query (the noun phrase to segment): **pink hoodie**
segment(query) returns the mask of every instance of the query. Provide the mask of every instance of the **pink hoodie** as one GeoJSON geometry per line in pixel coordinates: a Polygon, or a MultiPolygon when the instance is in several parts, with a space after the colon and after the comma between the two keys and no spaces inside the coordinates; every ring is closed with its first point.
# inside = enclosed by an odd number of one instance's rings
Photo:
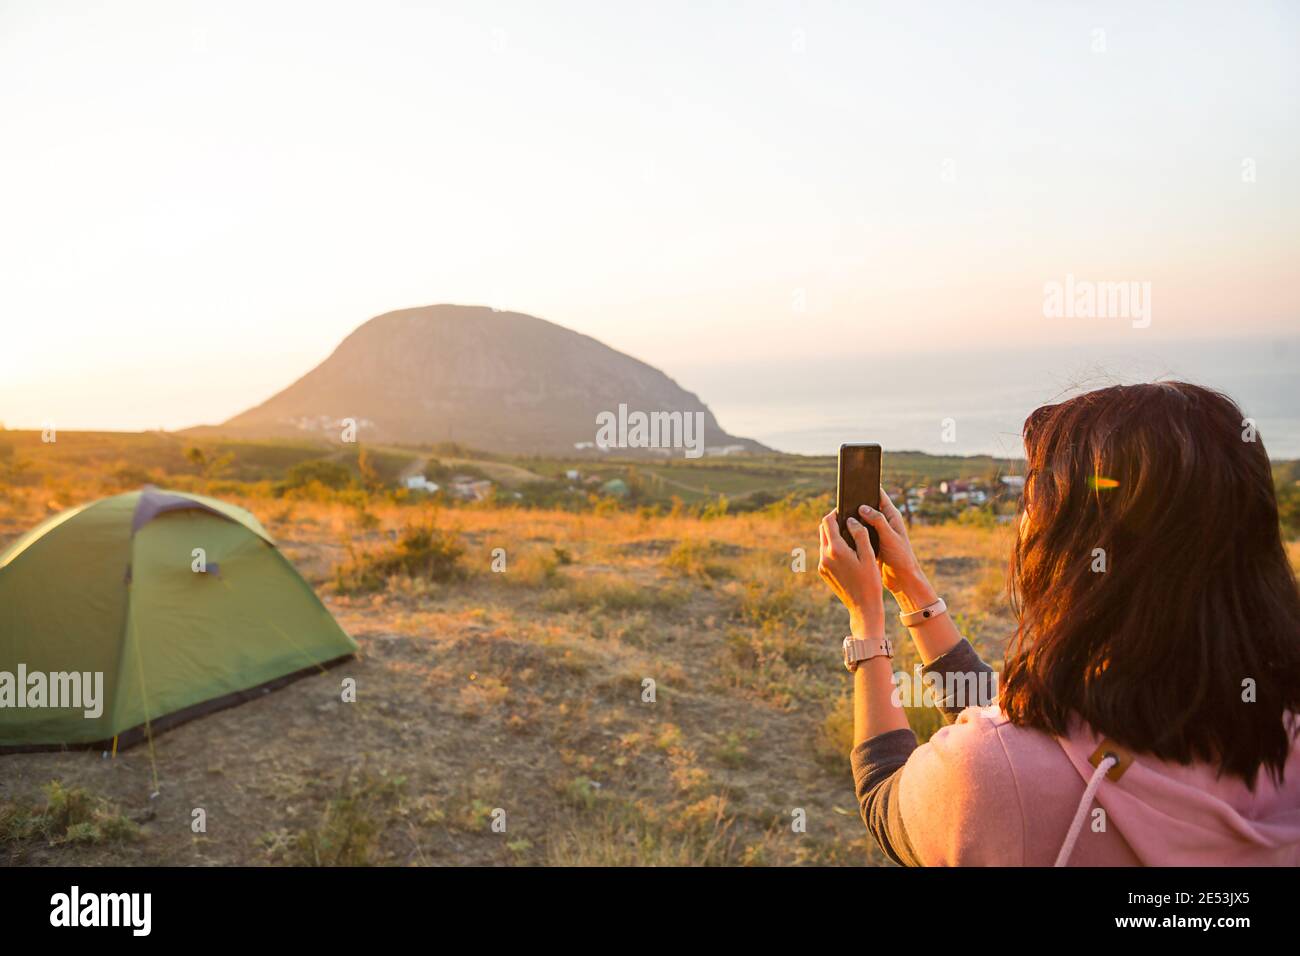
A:
{"type": "MultiPolygon", "coordinates": [[[[898,786],[899,810],[913,850],[924,865],[1053,865],[1094,769],[1089,760],[1101,738],[1079,721],[1068,738],[1058,740],[1036,730],[1015,727],[995,705],[964,710],[955,723],[941,729],[906,760],[898,786]]],[[[1300,865],[1300,746],[1292,748],[1281,787],[1262,773],[1253,793],[1238,778],[1217,778],[1213,768],[1202,764],[1182,766],[1139,756],[1118,781],[1102,779],[1068,863],[1077,866],[1135,865],[1188,866],[1300,865]]]]}

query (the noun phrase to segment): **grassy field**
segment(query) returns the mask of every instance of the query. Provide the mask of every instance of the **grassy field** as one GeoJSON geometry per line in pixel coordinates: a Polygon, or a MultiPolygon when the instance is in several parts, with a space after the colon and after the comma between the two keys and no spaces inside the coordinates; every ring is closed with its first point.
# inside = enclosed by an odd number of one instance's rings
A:
{"type": "MultiPolygon", "coordinates": [[[[605,506],[576,510],[478,505],[449,508],[416,502],[384,489],[277,486],[292,467],[320,456],[319,449],[291,446],[208,447],[201,462],[170,436],[60,436],[55,446],[12,442],[7,482],[0,486],[0,547],[53,511],[149,481],[216,493],[255,512],[361,648],[356,659],[247,704],[191,722],[111,758],[87,751],[0,756],[0,860],[13,864],[750,864],[884,864],[858,817],[849,771],[848,677],[838,658],[847,618],[816,577],[817,518],[829,502],[816,497],[740,514],[605,506]],[[341,701],[345,678],[356,680],[356,702],[341,701]],[[496,548],[506,549],[505,571],[491,567],[496,548]],[[797,811],[806,815],[806,833],[791,828],[797,811]],[[210,464],[233,452],[218,475],[210,464]],[[207,829],[192,829],[200,809],[207,829]]],[[[998,660],[1013,623],[1002,593],[1010,530],[952,524],[915,529],[914,544],[965,633],[988,658],[998,660]]],[[[661,469],[684,484],[711,489],[728,470],[707,462],[661,469]]],[[[916,659],[891,615],[899,669],[910,670],[916,659]]],[[[933,712],[914,712],[910,720],[924,738],[939,725],[933,712]]],[[[394,474],[420,457],[388,451],[382,468],[394,474]]],[[[536,476],[565,464],[534,461],[511,466],[536,476]]]]}
{"type": "MultiPolygon", "coordinates": [[[[81,494],[84,487],[115,489],[155,481],[197,478],[233,486],[281,481],[294,466],[321,460],[339,463],[360,480],[359,452],[363,449],[376,482],[391,485],[403,474],[420,469],[438,481],[458,472],[491,479],[509,492],[541,484],[562,484],[565,472],[576,468],[584,477],[609,478],[633,476],[644,501],[668,503],[675,497],[691,505],[724,496],[736,503],[756,494],[772,501],[792,494],[823,494],[834,490],[836,466],[834,457],[775,455],[696,459],[620,458],[596,454],[571,458],[501,457],[454,446],[397,447],[326,444],[321,442],[237,441],[162,433],[57,433],[55,443],[44,442],[39,431],[0,431],[0,482],[21,486],[37,483],[67,497],[81,494]]],[[[980,456],[956,458],[895,451],[886,458],[887,479],[895,485],[935,482],[944,478],[1017,473],[1020,462],[980,456]]]]}

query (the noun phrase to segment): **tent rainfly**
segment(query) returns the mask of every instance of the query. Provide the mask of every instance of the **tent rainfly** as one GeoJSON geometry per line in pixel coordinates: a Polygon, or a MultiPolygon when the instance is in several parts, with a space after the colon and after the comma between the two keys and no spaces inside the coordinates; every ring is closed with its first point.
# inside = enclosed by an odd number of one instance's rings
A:
{"type": "Polygon", "coordinates": [[[56,515],[17,540],[0,555],[0,752],[114,744],[123,748],[189,719],[242,702],[350,657],[358,649],[250,512],[210,497],[149,488],[100,500],[56,515]]]}

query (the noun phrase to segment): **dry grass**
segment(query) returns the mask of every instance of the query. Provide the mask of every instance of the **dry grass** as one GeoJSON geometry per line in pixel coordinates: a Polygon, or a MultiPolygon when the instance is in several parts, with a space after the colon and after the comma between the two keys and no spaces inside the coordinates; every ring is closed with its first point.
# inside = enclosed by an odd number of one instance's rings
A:
{"type": "MultiPolygon", "coordinates": [[[[54,777],[147,815],[139,840],[87,843],[9,842],[10,851],[26,861],[158,863],[396,863],[755,864],[883,862],[856,817],[841,716],[831,725],[847,681],[837,656],[845,617],[816,579],[816,527],[798,515],[658,516],[608,510],[601,514],[473,508],[426,516],[389,501],[288,500],[236,494],[226,497],[258,514],[363,649],[359,660],[249,704],[184,725],[154,742],[161,795],[149,802],[153,769],[147,747],[125,751],[114,762],[81,753],[8,756],[0,793],[17,801],[54,777]],[[357,681],[357,703],[340,703],[339,682],[346,676],[357,681]],[[205,807],[210,827],[200,835],[189,828],[193,807],[205,807]],[[790,829],[795,807],[808,814],[807,833],[790,829]],[[792,551],[811,555],[802,573],[792,570],[792,551]]],[[[917,538],[957,605],[973,596],[991,551],[987,534],[967,529],[922,529],[917,538]],[[949,554],[974,561],[943,571],[949,554]]],[[[31,488],[0,503],[0,520],[10,537],[43,509],[31,488]]]]}
{"type": "MultiPolygon", "coordinates": [[[[816,516],[794,509],[707,518],[604,510],[590,513],[474,507],[430,515],[386,498],[274,498],[266,488],[239,485],[223,496],[257,514],[361,647],[359,659],[250,703],[187,724],[110,760],[82,752],[0,756],[0,851],[14,862],[165,864],[883,864],[857,816],[847,759],[851,730],[839,647],[847,618],[816,578],[816,516]],[[88,793],[97,813],[141,821],[133,838],[53,839],[29,827],[51,779],[65,792],[88,793]],[[357,703],[341,702],[340,681],[356,680],[357,703]],[[206,812],[206,832],[191,829],[195,808],[206,812]],[[791,830],[794,812],[807,814],[807,833],[791,830]],[[505,570],[493,570],[495,550],[505,549],[505,570]],[[162,791],[151,800],[155,771],[162,791]]],[[[986,657],[998,663],[1012,623],[1001,591],[1010,531],[949,525],[915,529],[915,548],[966,631],[986,657]]],[[[0,545],[54,510],[116,489],[40,482],[6,489],[0,499],[0,545]]],[[[898,670],[910,670],[916,659],[895,621],[898,670]]],[[[939,725],[933,712],[908,714],[923,739],[939,725]]]]}

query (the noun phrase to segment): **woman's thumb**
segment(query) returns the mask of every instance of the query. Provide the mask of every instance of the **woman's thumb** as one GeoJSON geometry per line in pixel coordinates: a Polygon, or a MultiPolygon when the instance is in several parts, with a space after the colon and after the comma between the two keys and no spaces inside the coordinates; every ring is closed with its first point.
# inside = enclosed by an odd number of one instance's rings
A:
{"type": "Polygon", "coordinates": [[[846,522],[849,531],[854,540],[858,554],[863,556],[868,555],[874,555],[874,551],[871,546],[867,528],[855,516],[850,516],[846,522]]]}
{"type": "Polygon", "coordinates": [[[859,519],[875,527],[877,531],[890,530],[886,516],[881,511],[874,509],[867,505],[863,505],[859,510],[859,519]]]}

